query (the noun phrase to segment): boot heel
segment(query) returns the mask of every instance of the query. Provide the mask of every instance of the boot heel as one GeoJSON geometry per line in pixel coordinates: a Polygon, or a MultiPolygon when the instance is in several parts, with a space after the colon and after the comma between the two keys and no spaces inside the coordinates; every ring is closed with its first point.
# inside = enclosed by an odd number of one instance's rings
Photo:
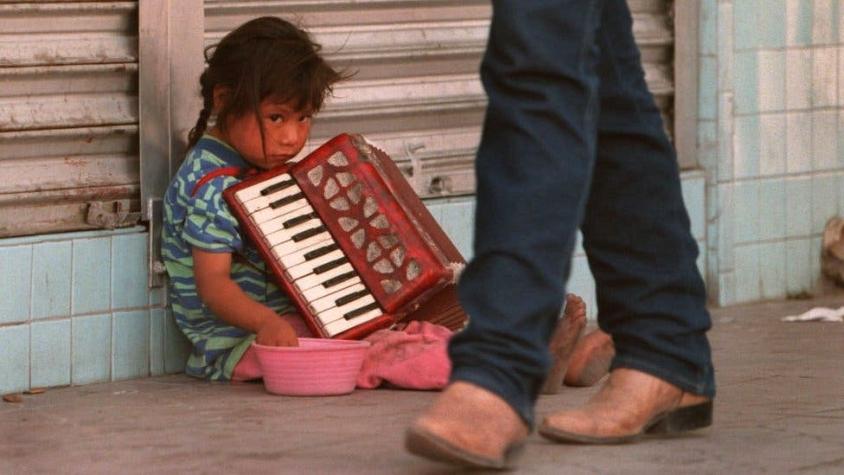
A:
{"type": "Polygon", "coordinates": [[[700,429],[711,425],[713,418],[713,403],[711,400],[703,403],[676,409],[667,413],[656,421],[651,426],[646,429],[645,433],[650,434],[671,434],[700,429]]]}

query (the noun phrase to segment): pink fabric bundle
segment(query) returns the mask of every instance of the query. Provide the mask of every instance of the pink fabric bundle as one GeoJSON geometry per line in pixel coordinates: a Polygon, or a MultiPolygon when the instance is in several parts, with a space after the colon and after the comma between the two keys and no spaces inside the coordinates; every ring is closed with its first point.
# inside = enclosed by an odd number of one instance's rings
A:
{"type": "Polygon", "coordinates": [[[429,390],[444,388],[448,382],[451,369],[451,364],[447,354],[447,344],[453,332],[442,326],[420,321],[411,321],[404,330],[380,330],[365,338],[372,344],[365,358],[357,380],[357,387],[367,389],[376,388],[385,381],[400,388],[429,390]]]}

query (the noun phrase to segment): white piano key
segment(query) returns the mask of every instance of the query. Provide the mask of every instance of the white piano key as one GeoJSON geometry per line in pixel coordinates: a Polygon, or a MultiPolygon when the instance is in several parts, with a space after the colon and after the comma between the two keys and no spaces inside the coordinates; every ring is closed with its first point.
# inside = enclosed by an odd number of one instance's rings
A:
{"type": "Polygon", "coordinates": [[[318,314],[333,307],[337,306],[336,301],[344,297],[359,292],[367,290],[362,284],[356,284],[351,286],[350,286],[331,293],[309,303],[310,310],[314,314],[318,314]]]}
{"type": "Polygon", "coordinates": [[[257,224],[259,225],[274,218],[298,209],[304,206],[308,205],[308,201],[304,197],[294,202],[278,208],[266,207],[255,212],[250,215],[251,219],[257,224]]]}
{"type": "MultiPolygon", "coordinates": [[[[289,221],[298,217],[310,214],[314,212],[313,208],[308,205],[285,214],[281,215],[259,224],[256,226],[260,229],[263,236],[267,236],[280,230],[289,229],[284,227],[284,223],[289,222],[289,221]]],[[[313,219],[318,221],[318,217],[313,219]]]]}
{"type": "Polygon", "coordinates": [[[274,247],[292,239],[298,234],[313,228],[321,226],[322,222],[317,219],[313,219],[289,228],[283,228],[274,232],[264,235],[266,241],[270,247],[274,247]]]}
{"type": "Polygon", "coordinates": [[[273,253],[278,257],[281,257],[301,250],[313,244],[327,240],[332,240],[331,236],[326,230],[310,237],[299,241],[288,240],[277,245],[272,248],[273,253]]]}
{"type": "Polygon", "coordinates": [[[368,312],[348,320],[341,318],[330,323],[322,326],[329,337],[337,335],[349,329],[381,316],[383,313],[381,309],[375,309],[368,312]]]}
{"type": "Polygon", "coordinates": [[[290,280],[295,280],[306,275],[313,273],[315,267],[340,259],[345,259],[345,255],[339,249],[314,259],[286,269],[285,272],[290,280]]]}
{"type": "Polygon", "coordinates": [[[322,274],[310,274],[299,279],[293,282],[300,294],[311,288],[340,275],[353,271],[353,267],[348,263],[322,274]]]}
{"type": "Polygon", "coordinates": [[[244,207],[248,210],[250,214],[262,209],[269,207],[274,202],[302,192],[301,188],[299,186],[294,184],[294,185],[287,187],[264,196],[258,196],[243,203],[244,207]]]}
{"type": "MultiPolygon", "coordinates": [[[[243,204],[255,198],[262,196],[261,191],[268,188],[273,185],[281,182],[290,180],[293,178],[288,174],[280,174],[270,179],[239,191],[235,195],[238,200],[243,204]]],[[[294,186],[299,186],[294,184],[294,186]]]]}
{"type": "Polygon", "coordinates": [[[296,252],[281,257],[280,262],[284,268],[289,268],[308,261],[304,256],[310,252],[315,251],[327,246],[336,245],[336,244],[333,240],[329,242],[322,242],[313,244],[296,252]]]}
{"type": "Polygon", "coordinates": [[[339,319],[345,319],[343,315],[376,302],[372,295],[367,296],[344,305],[332,307],[322,312],[316,314],[317,319],[325,326],[339,319]]]}
{"type": "Polygon", "coordinates": [[[362,284],[360,277],[355,276],[327,288],[322,285],[316,285],[302,292],[301,293],[306,302],[312,302],[317,300],[320,298],[353,285],[362,284]]]}

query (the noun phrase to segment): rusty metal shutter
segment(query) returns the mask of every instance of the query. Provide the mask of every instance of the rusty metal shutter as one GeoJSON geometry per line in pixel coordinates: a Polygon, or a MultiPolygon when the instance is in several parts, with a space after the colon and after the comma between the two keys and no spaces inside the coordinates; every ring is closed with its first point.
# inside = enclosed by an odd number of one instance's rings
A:
{"type": "MultiPolygon", "coordinates": [[[[308,151],[336,133],[343,131],[360,132],[385,149],[407,174],[417,193],[423,197],[451,196],[473,194],[475,189],[473,165],[486,99],[478,77],[479,64],[485,45],[491,11],[487,0],[442,1],[434,0],[362,0],[354,2],[323,0],[237,1],[206,0],[206,44],[214,44],[225,33],[248,19],[267,14],[284,17],[305,26],[323,46],[325,54],[332,63],[358,72],[354,78],[339,86],[316,121],[308,151]]],[[[670,120],[673,94],[672,75],[672,34],[669,17],[669,0],[629,0],[635,19],[635,33],[641,45],[648,82],[666,116],[670,120]]]]}
{"type": "Polygon", "coordinates": [[[125,214],[138,208],[137,103],[137,2],[54,2],[20,3],[0,1],[0,104],[0,237],[111,226],[133,221],[137,214],[125,214]]]}

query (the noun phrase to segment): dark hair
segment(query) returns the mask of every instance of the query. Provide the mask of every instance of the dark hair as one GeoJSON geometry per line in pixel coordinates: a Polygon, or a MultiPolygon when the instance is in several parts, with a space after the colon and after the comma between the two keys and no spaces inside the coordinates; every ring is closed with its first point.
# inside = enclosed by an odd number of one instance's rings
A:
{"type": "Polygon", "coordinates": [[[217,112],[217,125],[224,129],[227,118],[232,115],[240,116],[250,111],[258,115],[260,102],[269,97],[282,102],[294,101],[294,106],[299,110],[307,110],[314,113],[318,112],[326,95],[331,93],[333,84],[349,76],[332,68],[320,55],[321,46],[313,41],[308,33],[287,21],[276,17],[267,16],[250,20],[224,36],[220,42],[205,49],[207,67],[200,77],[203,106],[196,124],[188,136],[188,148],[193,147],[205,132],[212,112],[214,88],[222,85],[230,90],[226,104],[217,112]]]}

